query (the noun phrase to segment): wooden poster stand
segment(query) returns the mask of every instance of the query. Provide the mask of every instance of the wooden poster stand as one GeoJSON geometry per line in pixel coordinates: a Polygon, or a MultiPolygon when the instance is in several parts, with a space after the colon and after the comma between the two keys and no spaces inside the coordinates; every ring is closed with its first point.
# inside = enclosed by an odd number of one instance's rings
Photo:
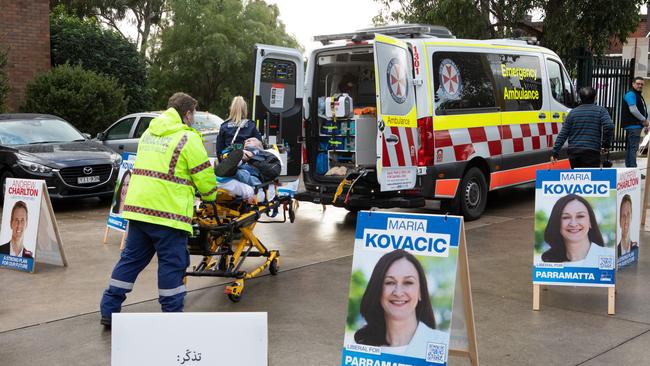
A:
{"type": "MultiPolygon", "coordinates": [[[[646,213],[646,212],[648,208],[648,192],[650,188],[650,178],[649,180],[646,176],[644,187],[642,205],[642,210],[641,229],[645,231],[646,213]]],[[[646,173],[647,175],[650,171],[650,153],[648,153],[646,161],[647,161],[646,166],[646,173]]]]}
{"type": "Polygon", "coordinates": [[[460,329],[453,327],[453,320],[450,332],[450,339],[456,331],[464,333],[460,338],[462,343],[458,342],[450,343],[449,356],[468,357],[472,366],[479,366],[477,340],[474,319],[473,305],[466,243],[464,222],[461,218],[459,250],[458,258],[456,287],[453,313],[460,312],[463,317],[458,320],[464,320],[465,327],[460,329]]]}
{"type": "MultiPolygon", "coordinates": [[[[616,292],[615,287],[608,287],[608,315],[615,315],[615,294],[616,292]]],[[[540,284],[533,284],[533,311],[540,311],[540,284]]],[[[547,286],[552,286],[550,285],[544,285],[547,286]]]]}
{"type": "MultiPolygon", "coordinates": [[[[120,250],[122,250],[124,248],[126,236],[128,229],[128,225],[127,223],[127,228],[124,232],[123,230],[120,243],[120,250]]],[[[109,231],[109,227],[107,226],[106,225],[105,232],[103,239],[103,244],[106,244],[107,242],[108,235],[109,231]]]]}

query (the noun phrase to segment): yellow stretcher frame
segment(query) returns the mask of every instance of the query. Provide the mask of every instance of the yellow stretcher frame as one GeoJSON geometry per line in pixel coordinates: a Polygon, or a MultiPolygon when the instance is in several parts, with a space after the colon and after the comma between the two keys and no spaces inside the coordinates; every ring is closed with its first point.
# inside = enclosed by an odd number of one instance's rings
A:
{"type": "Polygon", "coordinates": [[[268,185],[263,187],[265,200],[261,202],[248,203],[239,199],[234,199],[222,190],[218,191],[216,204],[202,204],[195,212],[193,219],[194,234],[190,239],[188,246],[190,254],[203,255],[202,260],[190,271],[186,271],[186,276],[204,276],[233,278],[235,281],[225,286],[225,293],[231,301],[236,302],[240,301],[244,287],[244,281],[256,277],[266,269],[274,276],[278,273],[280,266],[280,254],[278,250],[269,250],[254,233],[254,229],[263,214],[273,218],[282,207],[283,220],[263,221],[269,223],[282,223],[287,221],[287,212],[291,223],[295,221],[295,215],[293,204],[293,199],[289,196],[279,196],[275,185],[275,197],[269,200],[268,185]],[[240,269],[247,257],[264,257],[265,261],[259,266],[248,272],[240,269]]]}

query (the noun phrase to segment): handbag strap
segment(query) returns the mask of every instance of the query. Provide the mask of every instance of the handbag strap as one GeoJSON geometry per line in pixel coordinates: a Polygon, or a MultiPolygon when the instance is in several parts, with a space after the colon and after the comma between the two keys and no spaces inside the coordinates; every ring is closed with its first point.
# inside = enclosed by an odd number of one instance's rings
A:
{"type": "Polygon", "coordinates": [[[231,142],[230,145],[234,145],[235,141],[238,136],[238,134],[242,126],[242,124],[246,121],[244,120],[242,121],[240,121],[240,122],[231,142]]]}

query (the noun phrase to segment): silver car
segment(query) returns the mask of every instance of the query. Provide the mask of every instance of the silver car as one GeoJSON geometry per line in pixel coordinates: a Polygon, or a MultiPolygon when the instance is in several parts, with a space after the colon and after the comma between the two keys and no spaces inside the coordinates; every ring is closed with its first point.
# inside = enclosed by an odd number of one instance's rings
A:
{"type": "MultiPolygon", "coordinates": [[[[139,139],[144,132],[148,127],[152,119],[160,115],[164,111],[155,111],[153,112],[144,112],[131,114],[123,117],[109,127],[104,131],[97,134],[96,140],[115,151],[121,154],[125,152],[136,153],[139,139]]],[[[194,118],[193,128],[202,133],[204,140],[204,145],[210,157],[216,157],[216,140],[220,126],[223,121],[221,118],[208,112],[201,111],[197,111],[194,118]]]]}

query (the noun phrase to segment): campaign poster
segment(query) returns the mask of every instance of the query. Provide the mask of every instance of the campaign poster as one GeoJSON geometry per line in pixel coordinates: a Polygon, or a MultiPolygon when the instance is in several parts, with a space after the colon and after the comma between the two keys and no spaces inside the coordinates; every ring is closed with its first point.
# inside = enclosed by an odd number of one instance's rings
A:
{"type": "Polygon", "coordinates": [[[559,170],[537,171],[535,204],[534,231],[533,284],[613,287],[615,283],[615,255],[617,214],[616,201],[616,186],[617,174],[616,169],[578,169],[574,170],[559,170]]]}
{"type": "Polygon", "coordinates": [[[635,168],[628,169],[617,169],[618,173],[617,186],[617,207],[618,211],[616,228],[617,232],[617,242],[616,246],[617,260],[617,268],[622,268],[632,265],[638,261],[638,257],[640,237],[641,205],[641,179],[639,170],[635,168]]]}
{"type": "Polygon", "coordinates": [[[34,261],[36,254],[36,249],[41,203],[43,193],[44,181],[39,180],[7,178],[5,187],[2,220],[2,225],[0,229],[0,267],[30,272],[34,272],[34,261]]]}
{"type": "Polygon", "coordinates": [[[130,180],[132,171],[136,156],[135,154],[128,153],[124,153],[122,158],[123,158],[118,174],[118,178],[116,184],[116,189],[113,198],[107,222],[108,227],[121,231],[126,231],[127,225],[127,220],[121,217],[124,205],[124,201],[130,180]]]}
{"type": "Polygon", "coordinates": [[[447,365],[451,323],[456,280],[461,221],[460,217],[362,211],[358,216],[356,231],[341,365],[351,366],[372,365],[447,365]]]}

